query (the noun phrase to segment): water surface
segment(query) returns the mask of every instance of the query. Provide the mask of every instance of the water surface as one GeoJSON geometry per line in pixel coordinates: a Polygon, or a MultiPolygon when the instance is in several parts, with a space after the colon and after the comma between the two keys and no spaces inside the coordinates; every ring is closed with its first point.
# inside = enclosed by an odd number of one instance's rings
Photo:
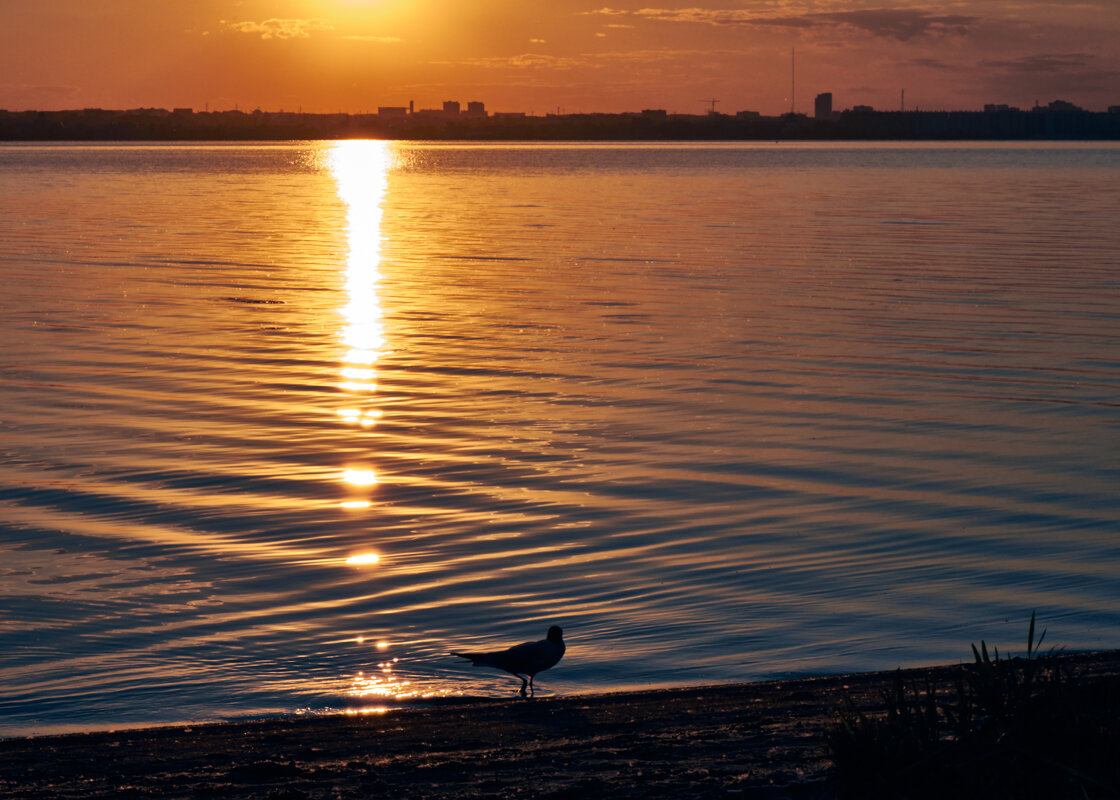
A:
{"type": "Polygon", "coordinates": [[[564,626],[570,652],[538,681],[542,694],[735,681],[958,661],[978,638],[1019,649],[1033,608],[1053,643],[1073,649],[1120,647],[1120,148],[1114,145],[556,145],[331,142],[257,145],[0,145],[0,677],[0,735],[387,705],[458,695],[512,695],[517,679],[463,664],[447,653],[541,638],[550,623],[564,626]]]}

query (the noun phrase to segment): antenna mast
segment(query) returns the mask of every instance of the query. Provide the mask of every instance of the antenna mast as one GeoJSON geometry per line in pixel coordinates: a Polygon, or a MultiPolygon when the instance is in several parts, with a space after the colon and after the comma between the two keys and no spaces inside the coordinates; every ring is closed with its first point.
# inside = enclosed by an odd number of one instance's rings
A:
{"type": "Polygon", "coordinates": [[[791,47],[791,95],[790,102],[791,100],[790,113],[795,114],[795,93],[796,89],[795,72],[795,49],[791,47]]]}

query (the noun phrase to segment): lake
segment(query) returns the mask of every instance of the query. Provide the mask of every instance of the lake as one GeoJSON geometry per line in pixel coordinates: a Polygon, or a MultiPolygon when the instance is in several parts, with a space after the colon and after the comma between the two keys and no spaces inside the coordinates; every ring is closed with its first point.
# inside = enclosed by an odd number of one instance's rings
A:
{"type": "Polygon", "coordinates": [[[518,680],[448,655],[542,638],[551,624],[564,626],[568,654],[536,681],[540,695],[733,682],[955,662],[970,657],[970,641],[1022,652],[1031,611],[1048,631],[1045,644],[1076,650],[1120,647],[1120,146],[1113,144],[479,144],[349,141],[270,144],[0,144],[0,736],[395,706],[466,696],[513,696],[518,680]]]}

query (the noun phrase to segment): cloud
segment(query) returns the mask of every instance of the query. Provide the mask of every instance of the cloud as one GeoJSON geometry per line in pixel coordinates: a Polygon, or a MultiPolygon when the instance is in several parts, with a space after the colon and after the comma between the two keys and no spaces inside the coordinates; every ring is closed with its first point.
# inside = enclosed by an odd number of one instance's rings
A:
{"type": "Polygon", "coordinates": [[[535,68],[546,68],[550,70],[564,70],[587,66],[586,62],[579,58],[564,57],[533,53],[526,53],[512,56],[486,57],[469,58],[458,62],[446,61],[428,62],[432,64],[460,67],[468,66],[492,69],[497,68],[512,68],[516,69],[535,68]]]}
{"type": "Polygon", "coordinates": [[[727,54],[738,55],[729,51],[688,49],[690,50],[656,50],[622,51],[599,53],[586,53],[573,56],[558,56],[533,53],[528,53],[507,57],[482,57],[465,59],[460,61],[435,61],[430,64],[460,67],[468,66],[494,69],[501,68],[507,69],[546,68],[550,70],[599,69],[610,66],[615,67],[620,65],[666,67],[678,60],[702,57],[706,59],[727,54]]]}
{"type": "Polygon", "coordinates": [[[905,62],[906,66],[951,71],[957,71],[965,68],[963,65],[946,62],[932,58],[914,58],[905,62]]]}
{"type": "Polygon", "coordinates": [[[929,35],[963,34],[980,22],[978,17],[958,14],[939,14],[920,9],[868,9],[834,12],[811,12],[781,16],[767,16],[753,11],[738,9],[683,8],[679,9],[644,8],[633,12],[637,16],[651,20],[666,22],[698,23],[719,26],[764,26],[794,28],[847,27],[862,30],[876,36],[904,41],[917,37],[929,35]]]}
{"type": "Polygon", "coordinates": [[[980,67],[995,71],[997,80],[1007,80],[1017,87],[1028,87],[1037,93],[1049,92],[1056,95],[1068,93],[1075,87],[1079,91],[1097,91],[1114,92],[1120,73],[1117,69],[1103,65],[1092,55],[1077,53],[1054,54],[1050,53],[1028,55],[1012,59],[1000,60],[995,59],[980,61],[980,67]]]}
{"type": "Polygon", "coordinates": [[[595,15],[618,16],[630,14],[630,11],[614,9],[607,7],[599,9],[590,11],[580,12],[580,15],[595,15]]]}
{"type": "Polygon", "coordinates": [[[634,25],[617,23],[608,24],[605,26],[609,29],[632,29],[635,27],[634,25]]]}
{"type": "Polygon", "coordinates": [[[894,38],[902,41],[928,35],[962,35],[979,22],[979,17],[956,14],[935,14],[917,9],[868,9],[811,15],[811,19],[818,19],[861,29],[881,37],[894,38]]]}
{"type": "Polygon", "coordinates": [[[386,36],[360,35],[346,35],[338,37],[343,40],[382,43],[399,43],[404,41],[398,37],[386,36]]]}
{"type": "Polygon", "coordinates": [[[262,39],[282,39],[309,38],[312,32],[333,30],[333,26],[321,19],[286,19],[273,18],[258,22],[247,21],[241,22],[221,22],[228,28],[235,31],[248,34],[260,33],[262,39]]]}
{"type": "Polygon", "coordinates": [[[1027,74],[1052,74],[1058,72],[1074,70],[1080,71],[1089,66],[1093,59],[1089,55],[1073,53],[1075,54],[1036,54],[1008,60],[986,60],[981,62],[981,66],[1002,69],[1012,73],[1027,74]]]}
{"type": "Polygon", "coordinates": [[[538,44],[542,44],[546,43],[546,40],[542,38],[532,38],[529,40],[531,44],[532,43],[538,44]]]}
{"type": "Polygon", "coordinates": [[[82,91],[81,87],[66,85],[23,85],[17,88],[24,89],[28,89],[34,92],[46,94],[59,97],[63,97],[76,95],[82,91]]]}
{"type": "Polygon", "coordinates": [[[1120,80],[1120,71],[1111,63],[1091,54],[1079,53],[1038,53],[1003,59],[980,60],[976,72],[993,96],[1009,96],[1037,100],[1045,97],[1069,99],[1083,103],[1096,102],[1106,106],[1115,102],[1115,88],[1120,80]]]}

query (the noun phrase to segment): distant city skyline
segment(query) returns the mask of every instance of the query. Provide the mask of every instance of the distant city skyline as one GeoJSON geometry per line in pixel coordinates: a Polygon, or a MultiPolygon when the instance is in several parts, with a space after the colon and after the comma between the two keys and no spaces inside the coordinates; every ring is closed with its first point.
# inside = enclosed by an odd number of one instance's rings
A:
{"type": "Polygon", "coordinates": [[[791,110],[813,116],[815,96],[831,91],[834,108],[899,108],[903,90],[907,109],[979,109],[992,103],[1026,108],[1060,99],[1097,112],[1120,103],[1120,17],[1112,0],[1087,0],[1074,5],[983,0],[962,4],[836,0],[823,6],[808,0],[721,0],[704,5],[650,7],[642,2],[486,0],[198,0],[188,3],[152,3],[148,0],[37,0],[0,0],[0,107],[8,110],[155,107],[299,109],[312,113],[373,113],[380,106],[440,108],[446,100],[483,101],[490,112],[612,113],[655,107],[686,114],[751,110],[774,116],[791,110]],[[796,95],[791,95],[790,53],[797,49],[796,95]]]}
{"type": "Polygon", "coordinates": [[[269,108],[256,105],[222,108],[179,106],[137,106],[132,108],[80,107],[53,109],[0,109],[2,113],[59,112],[125,114],[135,112],[149,112],[177,115],[241,113],[247,115],[376,116],[388,119],[428,118],[459,119],[464,120],[494,118],[572,116],[672,116],[783,117],[791,114],[818,119],[838,119],[845,111],[912,112],[1078,111],[1120,114],[1120,102],[1101,109],[1088,109],[1060,98],[1038,100],[1030,106],[1023,107],[997,102],[984,103],[982,108],[921,108],[906,104],[904,96],[897,99],[895,107],[876,107],[867,103],[837,104],[832,92],[819,92],[811,99],[805,108],[779,110],[772,114],[764,114],[754,109],[717,109],[711,106],[700,110],[676,111],[663,108],[622,109],[588,112],[559,108],[528,112],[524,110],[499,111],[489,108],[483,100],[462,101],[455,99],[445,100],[430,107],[422,107],[414,101],[398,106],[379,105],[354,111],[311,111],[300,106],[296,108],[269,108]]]}

